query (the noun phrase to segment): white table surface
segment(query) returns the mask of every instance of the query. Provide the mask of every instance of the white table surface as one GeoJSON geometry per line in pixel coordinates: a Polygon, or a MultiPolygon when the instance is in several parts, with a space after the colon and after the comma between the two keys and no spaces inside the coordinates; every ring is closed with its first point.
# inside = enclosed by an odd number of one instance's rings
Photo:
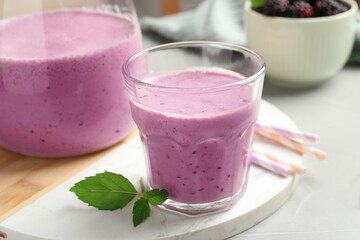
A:
{"type": "MultiPolygon", "coordinates": [[[[328,153],[326,161],[321,161],[307,157],[303,160],[308,172],[301,180],[294,194],[277,212],[252,228],[229,239],[232,240],[280,240],[284,239],[289,240],[312,239],[321,240],[344,239],[360,239],[360,65],[347,66],[325,83],[317,87],[305,90],[292,90],[280,88],[265,82],[263,94],[263,98],[276,106],[290,117],[300,129],[320,134],[320,142],[317,147],[328,153]]],[[[166,42],[165,40],[153,35],[144,34],[144,48],[166,42]]]]}

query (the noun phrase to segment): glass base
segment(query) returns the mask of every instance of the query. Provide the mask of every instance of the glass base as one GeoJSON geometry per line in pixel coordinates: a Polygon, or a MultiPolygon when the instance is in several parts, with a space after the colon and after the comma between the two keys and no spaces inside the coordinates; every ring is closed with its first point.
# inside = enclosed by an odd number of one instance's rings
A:
{"type": "Polygon", "coordinates": [[[173,212],[187,215],[192,216],[203,214],[215,213],[224,211],[228,210],[244,195],[246,188],[246,183],[241,190],[234,195],[217,201],[205,203],[198,203],[194,204],[178,202],[170,199],[166,200],[163,204],[158,206],[161,209],[173,212]]]}

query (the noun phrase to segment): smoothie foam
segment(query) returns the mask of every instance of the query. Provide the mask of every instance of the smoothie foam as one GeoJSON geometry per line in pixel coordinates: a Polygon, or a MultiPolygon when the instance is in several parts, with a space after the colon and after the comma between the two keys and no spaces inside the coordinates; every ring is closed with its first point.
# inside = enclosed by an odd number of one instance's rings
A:
{"type": "Polygon", "coordinates": [[[200,203],[217,201],[231,196],[245,189],[249,165],[249,156],[251,152],[251,142],[254,124],[257,118],[259,99],[253,99],[253,87],[249,85],[234,84],[243,78],[239,75],[230,71],[214,68],[210,68],[168,73],[142,80],[151,84],[166,87],[175,87],[182,88],[181,90],[145,87],[136,87],[137,98],[131,100],[131,106],[133,117],[140,130],[141,138],[145,146],[148,165],[150,185],[154,188],[164,188],[170,192],[169,199],[184,203],[200,203]],[[227,84],[235,85],[227,87],[207,89],[205,87],[213,87],[227,84]],[[189,90],[183,88],[198,88],[189,90]]]}
{"type": "Polygon", "coordinates": [[[96,151],[109,146],[123,139],[130,131],[133,125],[121,68],[123,61],[142,48],[140,30],[129,20],[118,15],[89,11],[79,11],[65,10],[25,16],[0,21],[0,63],[1,67],[0,80],[0,145],[18,152],[38,156],[52,156],[56,157],[77,155],[96,151]]]}

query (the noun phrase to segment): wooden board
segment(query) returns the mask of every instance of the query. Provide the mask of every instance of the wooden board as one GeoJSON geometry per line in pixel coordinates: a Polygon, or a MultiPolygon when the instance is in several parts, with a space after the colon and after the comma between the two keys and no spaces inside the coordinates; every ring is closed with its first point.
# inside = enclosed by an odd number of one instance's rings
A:
{"type": "MultiPolygon", "coordinates": [[[[110,211],[99,211],[79,201],[69,189],[77,182],[98,172],[111,171],[120,173],[127,177],[139,189],[138,179],[146,174],[139,138],[136,138],[120,146],[108,150],[97,161],[66,181],[59,185],[19,211],[0,222],[0,231],[7,235],[8,239],[15,240],[24,240],[65,239],[69,240],[82,239],[130,239],[134,240],[151,239],[224,239],[246,230],[272,214],[288,199],[296,188],[299,176],[284,178],[254,166],[250,168],[248,188],[245,194],[231,210],[220,213],[190,217],[166,211],[153,207],[151,215],[147,221],[134,229],[131,220],[131,206],[122,210],[110,211]]],[[[296,129],[295,125],[288,117],[275,107],[268,103],[263,101],[261,105],[260,118],[262,122],[270,124],[279,124],[283,126],[296,129]]],[[[256,138],[254,144],[258,147],[278,155],[300,163],[303,159],[297,153],[274,144],[264,139],[256,138]]],[[[33,175],[31,180],[37,183],[42,183],[33,175]]],[[[45,170],[39,172],[45,175],[45,170]]],[[[70,161],[69,165],[75,163],[70,161]]]]}
{"type": "Polygon", "coordinates": [[[32,202],[58,185],[62,183],[87,167],[129,140],[139,133],[135,128],[126,139],[114,146],[103,151],[92,154],[79,157],[53,159],[47,158],[36,158],[26,156],[12,152],[0,147],[0,222],[32,202]]]}

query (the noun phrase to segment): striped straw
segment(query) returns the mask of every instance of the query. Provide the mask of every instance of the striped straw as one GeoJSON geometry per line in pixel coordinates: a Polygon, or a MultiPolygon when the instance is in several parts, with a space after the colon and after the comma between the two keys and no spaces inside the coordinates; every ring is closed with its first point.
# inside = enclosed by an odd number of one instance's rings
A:
{"type": "Polygon", "coordinates": [[[290,167],[291,169],[294,173],[302,176],[303,175],[306,173],[306,167],[301,165],[287,160],[282,157],[278,156],[276,156],[273,154],[266,152],[255,147],[253,147],[253,151],[256,155],[257,154],[264,156],[270,160],[271,160],[277,163],[290,167]]]}
{"type": "Polygon", "coordinates": [[[282,136],[278,134],[272,133],[262,132],[256,129],[255,128],[255,133],[260,136],[265,137],[279,144],[289,148],[301,154],[305,154],[316,158],[320,160],[324,160],[326,157],[326,153],[318,149],[304,145],[303,142],[295,139],[290,139],[282,136]]]}
{"type": "Polygon", "coordinates": [[[251,163],[266,169],[271,171],[281,176],[286,177],[290,176],[292,173],[290,167],[282,165],[273,161],[272,161],[264,156],[254,153],[252,153],[251,158],[251,163]]]}
{"type": "Polygon", "coordinates": [[[255,128],[260,131],[263,132],[274,133],[289,138],[293,138],[305,141],[307,142],[316,143],[319,141],[319,135],[313,133],[290,130],[279,126],[262,124],[263,123],[256,123],[255,128]]]}

